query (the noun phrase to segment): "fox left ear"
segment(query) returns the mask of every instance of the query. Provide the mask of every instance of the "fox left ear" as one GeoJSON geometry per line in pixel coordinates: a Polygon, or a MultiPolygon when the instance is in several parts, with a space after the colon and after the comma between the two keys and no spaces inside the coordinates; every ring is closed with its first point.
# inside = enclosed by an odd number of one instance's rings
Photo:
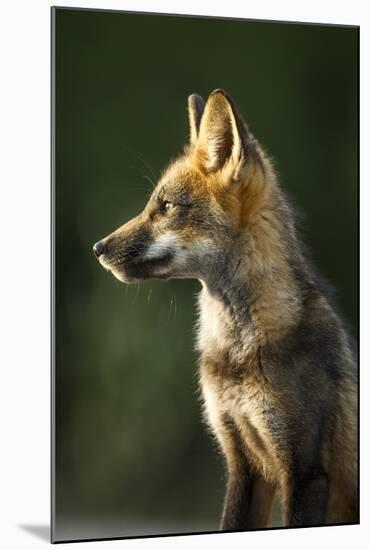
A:
{"type": "Polygon", "coordinates": [[[195,145],[197,140],[200,126],[201,119],[204,111],[205,103],[202,97],[196,94],[193,94],[188,97],[188,112],[189,116],[190,136],[190,141],[191,145],[195,145]]]}
{"type": "Polygon", "coordinates": [[[246,125],[238,114],[234,105],[230,97],[223,90],[215,90],[210,95],[207,101],[201,121],[196,148],[200,161],[205,170],[210,172],[214,172],[221,169],[227,165],[231,171],[231,177],[235,180],[242,178],[246,160],[246,154],[248,139],[248,131],[246,125]]]}

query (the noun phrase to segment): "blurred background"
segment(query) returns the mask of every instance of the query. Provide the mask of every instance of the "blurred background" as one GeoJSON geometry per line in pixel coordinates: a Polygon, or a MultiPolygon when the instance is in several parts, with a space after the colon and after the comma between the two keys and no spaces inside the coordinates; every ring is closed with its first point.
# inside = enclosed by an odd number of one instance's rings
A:
{"type": "Polygon", "coordinates": [[[357,96],[358,30],[354,28],[76,10],[57,8],[55,29],[56,59],[56,270],[56,453],[55,536],[57,540],[216,530],[221,511],[225,480],[221,455],[202,422],[197,379],[196,355],[193,349],[196,295],[200,284],[194,281],[147,282],[138,286],[124,286],[102,269],[92,254],[92,244],[141,211],[160,173],[188,139],[187,96],[195,91],[205,97],[215,88],[222,87],[233,97],[253,133],[273,156],[284,188],[304,215],[302,233],[317,268],[335,287],[337,303],[355,336],[357,315],[357,96]]]}

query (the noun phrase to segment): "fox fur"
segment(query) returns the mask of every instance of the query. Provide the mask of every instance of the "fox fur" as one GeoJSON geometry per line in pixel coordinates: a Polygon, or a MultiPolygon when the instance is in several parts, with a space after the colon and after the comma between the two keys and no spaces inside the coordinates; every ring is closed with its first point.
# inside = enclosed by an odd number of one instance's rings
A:
{"type": "Polygon", "coordinates": [[[357,483],[357,390],[355,353],[343,324],[324,293],[304,254],[297,235],[294,216],[268,156],[243,121],[230,97],[223,90],[214,90],[205,102],[199,95],[191,95],[188,100],[190,139],[183,153],[167,167],[142,213],[95,245],[95,252],[103,266],[125,283],[151,278],[195,278],[201,281],[197,346],[199,353],[199,377],[206,419],[224,454],[228,478],[221,526],[222,530],[243,530],[267,527],[274,495],[280,495],[284,526],[304,526],[358,522],[357,483]]]}

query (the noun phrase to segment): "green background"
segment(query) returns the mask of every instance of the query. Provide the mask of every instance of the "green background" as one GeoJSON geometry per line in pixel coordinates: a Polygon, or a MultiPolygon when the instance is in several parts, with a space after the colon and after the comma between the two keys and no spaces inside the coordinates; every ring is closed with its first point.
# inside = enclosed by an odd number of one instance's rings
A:
{"type": "Polygon", "coordinates": [[[162,168],[181,150],[188,137],[186,97],[194,91],[206,97],[214,88],[223,87],[234,99],[252,131],[271,154],[285,189],[303,212],[302,234],[317,268],[335,286],[338,304],[355,335],[357,312],[357,60],[357,28],[134,14],[115,12],[57,9],[55,29],[56,203],[56,287],[56,458],[55,537],[59,539],[216,530],[221,510],[225,479],[221,456],[201,419],[194,340],[196,281],[147,282],[138,286],[124,286],[103,270],[92,254],[92,244],[141,211],[162,168]]]}

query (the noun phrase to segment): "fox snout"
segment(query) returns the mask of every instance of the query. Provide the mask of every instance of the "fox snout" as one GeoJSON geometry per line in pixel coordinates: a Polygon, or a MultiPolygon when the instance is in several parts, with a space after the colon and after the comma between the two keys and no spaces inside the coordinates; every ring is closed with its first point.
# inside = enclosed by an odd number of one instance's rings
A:
{"type": "Polygon", "coordinates": [[[162,278],[167,272],[174,254],[170,247],[170,243],[162,243],[162,246],[158,246],[157,240],[145,222],[140,215],[119,228],[110,235],[99,241],[93,245],[93,252],[102,266],[113,273],[113,275],[121,281],[127,283],[154,277],[162,278]]]}

